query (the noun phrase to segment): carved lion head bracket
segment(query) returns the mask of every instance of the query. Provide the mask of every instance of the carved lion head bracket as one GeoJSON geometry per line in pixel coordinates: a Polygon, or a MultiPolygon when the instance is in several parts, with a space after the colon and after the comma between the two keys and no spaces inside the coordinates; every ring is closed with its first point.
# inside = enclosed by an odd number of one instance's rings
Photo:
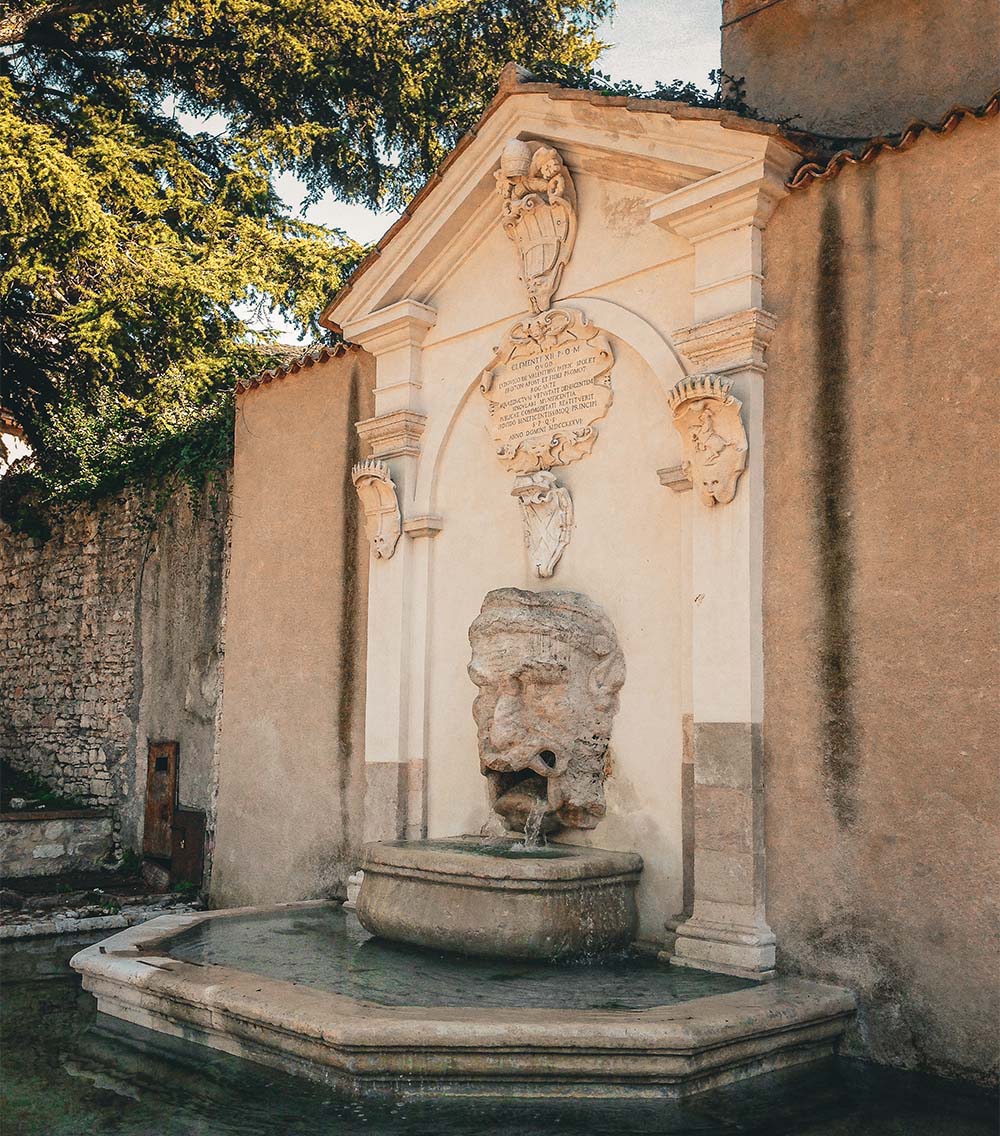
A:
{"type": "Polygon", "coordinates": [[[735,496],[739,478],[746,466],[748,443],[740,415],[741,403],[730,392],[732,383],[713,375],[703,375],[683,380],[674,387],[669,396],[674,425],[681,436],[683,445],[683,470],[698,491],[703,503],[710,507],[731,502],[735,496]]]}
{"type": "Polygon", "coordinates": [[[365,516],[365,530],[376,558],[387,559],[392,557],[401,534],[401,517],[395,486],[388,466],[383,462],[373,458],[354,465],[352,472],[352,479],[363,507],[365,516]]]}
{"type": "Polygon", "coordinates": [[[502,226],[518,252],[521,266],[520,278],[526,289],[532,312],[539,313],[548,309],[572,252],[577,230],[576,194],[572,178],[559,153],[552,147],[541,142],[510,139],[503,150],[499,169],[495,175],[502,204],[502,226]]]}

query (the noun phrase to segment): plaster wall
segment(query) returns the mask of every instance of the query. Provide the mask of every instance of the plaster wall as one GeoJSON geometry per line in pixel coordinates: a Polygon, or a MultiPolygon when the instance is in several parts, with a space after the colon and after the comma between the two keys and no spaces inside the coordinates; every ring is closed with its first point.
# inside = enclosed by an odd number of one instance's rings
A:
{"type": "Polygon", "coordinates": [[[206,878],[210,875],[216,763],[217,718],[221,708],[221,673],[224,645],[225,581],[228,547],[229,491],[228,479],[193,502],[186,494],[179,494],[147,535],[136,585],[133,702],[136,718],[132,772],[121,808],[124,843],[139,848],[142,838],[148,743],[174,739],[179,743],[178,802],[182,807],[205,811],[207,828],[206,878]]]}
{"type": "Polygon", "coordinates": [[[372,414],[373,360],[354,349],[295,374],[238,396],[233,491],[232,553],[227,612],[228,660],[219,754],[218,822],[211,895],[214,905],[228,906],[343,895],[361,833],[363,804],[364,686],[368,549],[350,476],[360,448],[352,424],[372,414]]]}
{"type": "Polygon", "coordinates": [[[556,303],[579,307],[612,336],[614,400],[591,455],[555,471],[574,499],[575,528],[553,578],[538,579],[525,552],[520,507],[510,493],[514,478],[495,457],[487,407],[476,381],[507,326],[522,313],[524,303],[513,248],[496,225],[428,301],[440,313],[423,349],[424,403],[430,425],[419,478],[433,480],[432,510],[444,519],[443,531],[431,542],[427,648],[426,779],[428,835],[477,833],[490,816],[486,780],[480,775],[472,705],[476,690],[465,670],[471,655],[467,631],[489,589],[505,586],[582,591],[602,606],[615,624],[628,673],[612,733],[606,816],[592,832],[563,830],[560,840],[639,852],[647,862],[639,891],[641,935],[662,940],[665,920],[683,908],[681,792],[685,669],[690,653],[680,607],[685,516],[692,495],[677,495],[660,484],[656,470],[681,461],[680,440],[672,424],[664,393],[683,373],[662,337],[690,319],[691,254],[682,241],[648,224],[644,207],[652,195],[577,173],[581,232],[556,303]],[[643,356],[650,339],[660,346],[652,360],[643,356]]]}
{"type": "Polygon", "coordinates": [[[976,106],[985,103],[1000,83],[1000,8],[990,0],[878,0],[784,0],[768,6],[760,0],[723,0],[722,67],[729,75],[745,78],[747,103],[767,119],[793,118],[792,127],[830,135],[864,137],[896,132],[918,117],[937,122],[955,103],[976,106]]]}
{"type": "Polygon", "coordinates": [[[987,1078],[996,1072],[997,975],[996,904],[1000,893],[997,768],[996,552],[1000,538],[994,488],[1000,439],[995,347],[1000,337],[1000,312],[994,302],[1000,259],[995,238],[1000,122],[966,120],[947,138],[925,136],[916,146],[788,196],[768,227],[766,305],[778,317],[766,377],[765,460],[764,725],[768,916],[779,943],[779,969],[843,983],[860,994],[862,1031],[855,1043],[878,1061],[987,1078]]]}

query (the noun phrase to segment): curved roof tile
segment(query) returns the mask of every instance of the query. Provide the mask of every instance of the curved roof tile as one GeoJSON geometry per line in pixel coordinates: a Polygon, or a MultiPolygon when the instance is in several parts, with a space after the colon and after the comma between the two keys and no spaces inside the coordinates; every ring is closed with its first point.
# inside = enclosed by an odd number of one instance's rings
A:
{"type": "Polygon", "coordinates": [[[825,181],[834,178],[847,165],[868,165],[885,152],[900,152],[909,148],[924,133],[928,131],[935,135],[942,136],[951,133],[959,124],[968,119],[978,120],[997,115],[1000,104],[1000,92],[996,92],[986,104],[975,108],[958,105],[954,107],[935,125],[919,119],[912,122],[898,135],[891,137],[878,137],[866,141],[857,149],[845,149],[837,152],[824,163],[808,162],[799,167],[787,184],[789,189],[802,189],[817,181],[825,181]]]}
{"type": "Polygon", "coordinates": [[[237,382],[234,391],[236,396],[325,362],[330,359],[361,349],[355,344],[342,342],[335,345],[323,345],[309,349],[285,363],[262,372],[254,378],[237,382]]]}

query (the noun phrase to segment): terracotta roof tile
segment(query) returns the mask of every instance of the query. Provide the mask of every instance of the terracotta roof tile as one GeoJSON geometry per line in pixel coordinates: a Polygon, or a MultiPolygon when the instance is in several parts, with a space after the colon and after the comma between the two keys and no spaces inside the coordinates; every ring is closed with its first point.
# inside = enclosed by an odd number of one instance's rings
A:
{"type": "Polygon", "coordinates": [[[979,120],[997,115],[1000,104],[1000,92],[996,92],[986,104],[974,108],[959,105],[954,107],[935,125],[919,119],[911,123],[899,134],[891,137],[878,137],[867,140],[853,148],[841,150],[834,154],[824,163],[808,162],[799,167],[787,184],[790,189],[801,189],[817,181],[825,181],[834,178],[847,165],[868,165],[882,154],[888,152],[900,152],[906,150],[925,132],[940,136],[949,134],[964,120],[979,120]]]}
{"type": "Polygon", "coordinates": [[[325,362],[332,358],[338,357],[361,349],[358,345],[350,343],[340,343],[332,346],[324,345],[309,349],[289,360],[288,362],[262,372],[254,378],[237,382],[234,392],[236,396],[325,362]]]}
{"type": "MultiPolygon", "coordinates": [[[[564,88],[556,84],[532,81],[526,72],[509,63],[502,74],[499,90],[475,126],[461,138],[436,171],[409,203],[393,226],[380,238],[331,300],[319,318],[322,325],[339,332],[341,327],[328,316],[408,222],[424,199],[441,183],[443,174],[473,141],[482,126],[510,96],[518,94],[544,94],[553,101],[586,101],[595,106],[616,107],[639,113],[665,113],[679,119],[698,119],[719,122],[724,128],[780,135],[789,146],[812,158],[821,148],[821,139],[806,132],[769,122],[743,117],[727,110],[691,106],[687,103],[604,95],[590,90],[564,88]]],[[[897,151],[907,148],[921,132],[929,129],[938,135],[948,133],[966,116],[980,118],[997,113],[997,100],[995,96],[982,108],[955,107],[937,126],[915,121],[897,139],[879,138],[867,140],[858,154],[848,150],[839,151],[824,163],[808,161],[799,168],[789,183],[789,188],[798,189],[816,180],[831,178],[846,164],[868,163],[886,149],[897,151]]]]}

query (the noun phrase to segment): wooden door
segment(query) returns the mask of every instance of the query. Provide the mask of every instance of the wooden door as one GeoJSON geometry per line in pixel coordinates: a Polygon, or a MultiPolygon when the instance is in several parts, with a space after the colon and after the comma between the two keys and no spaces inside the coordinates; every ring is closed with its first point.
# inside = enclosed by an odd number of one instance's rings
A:
{"type": "Polygon", "coordinates": [[[179,743],[175,741],[149,743],[145,804],[145,818],[143,842],[143,855],[169,860],[171,856],[172,832],[177,794],[177,779],[179,751],[179,743]]]}
{"type": "Polygon", "coordinates": [[[191,883],[200,888],[203,882],[206,817],[202,811],[178,807],[175,811],[175,819],[172,832],[171,883],[191,883]]]}

